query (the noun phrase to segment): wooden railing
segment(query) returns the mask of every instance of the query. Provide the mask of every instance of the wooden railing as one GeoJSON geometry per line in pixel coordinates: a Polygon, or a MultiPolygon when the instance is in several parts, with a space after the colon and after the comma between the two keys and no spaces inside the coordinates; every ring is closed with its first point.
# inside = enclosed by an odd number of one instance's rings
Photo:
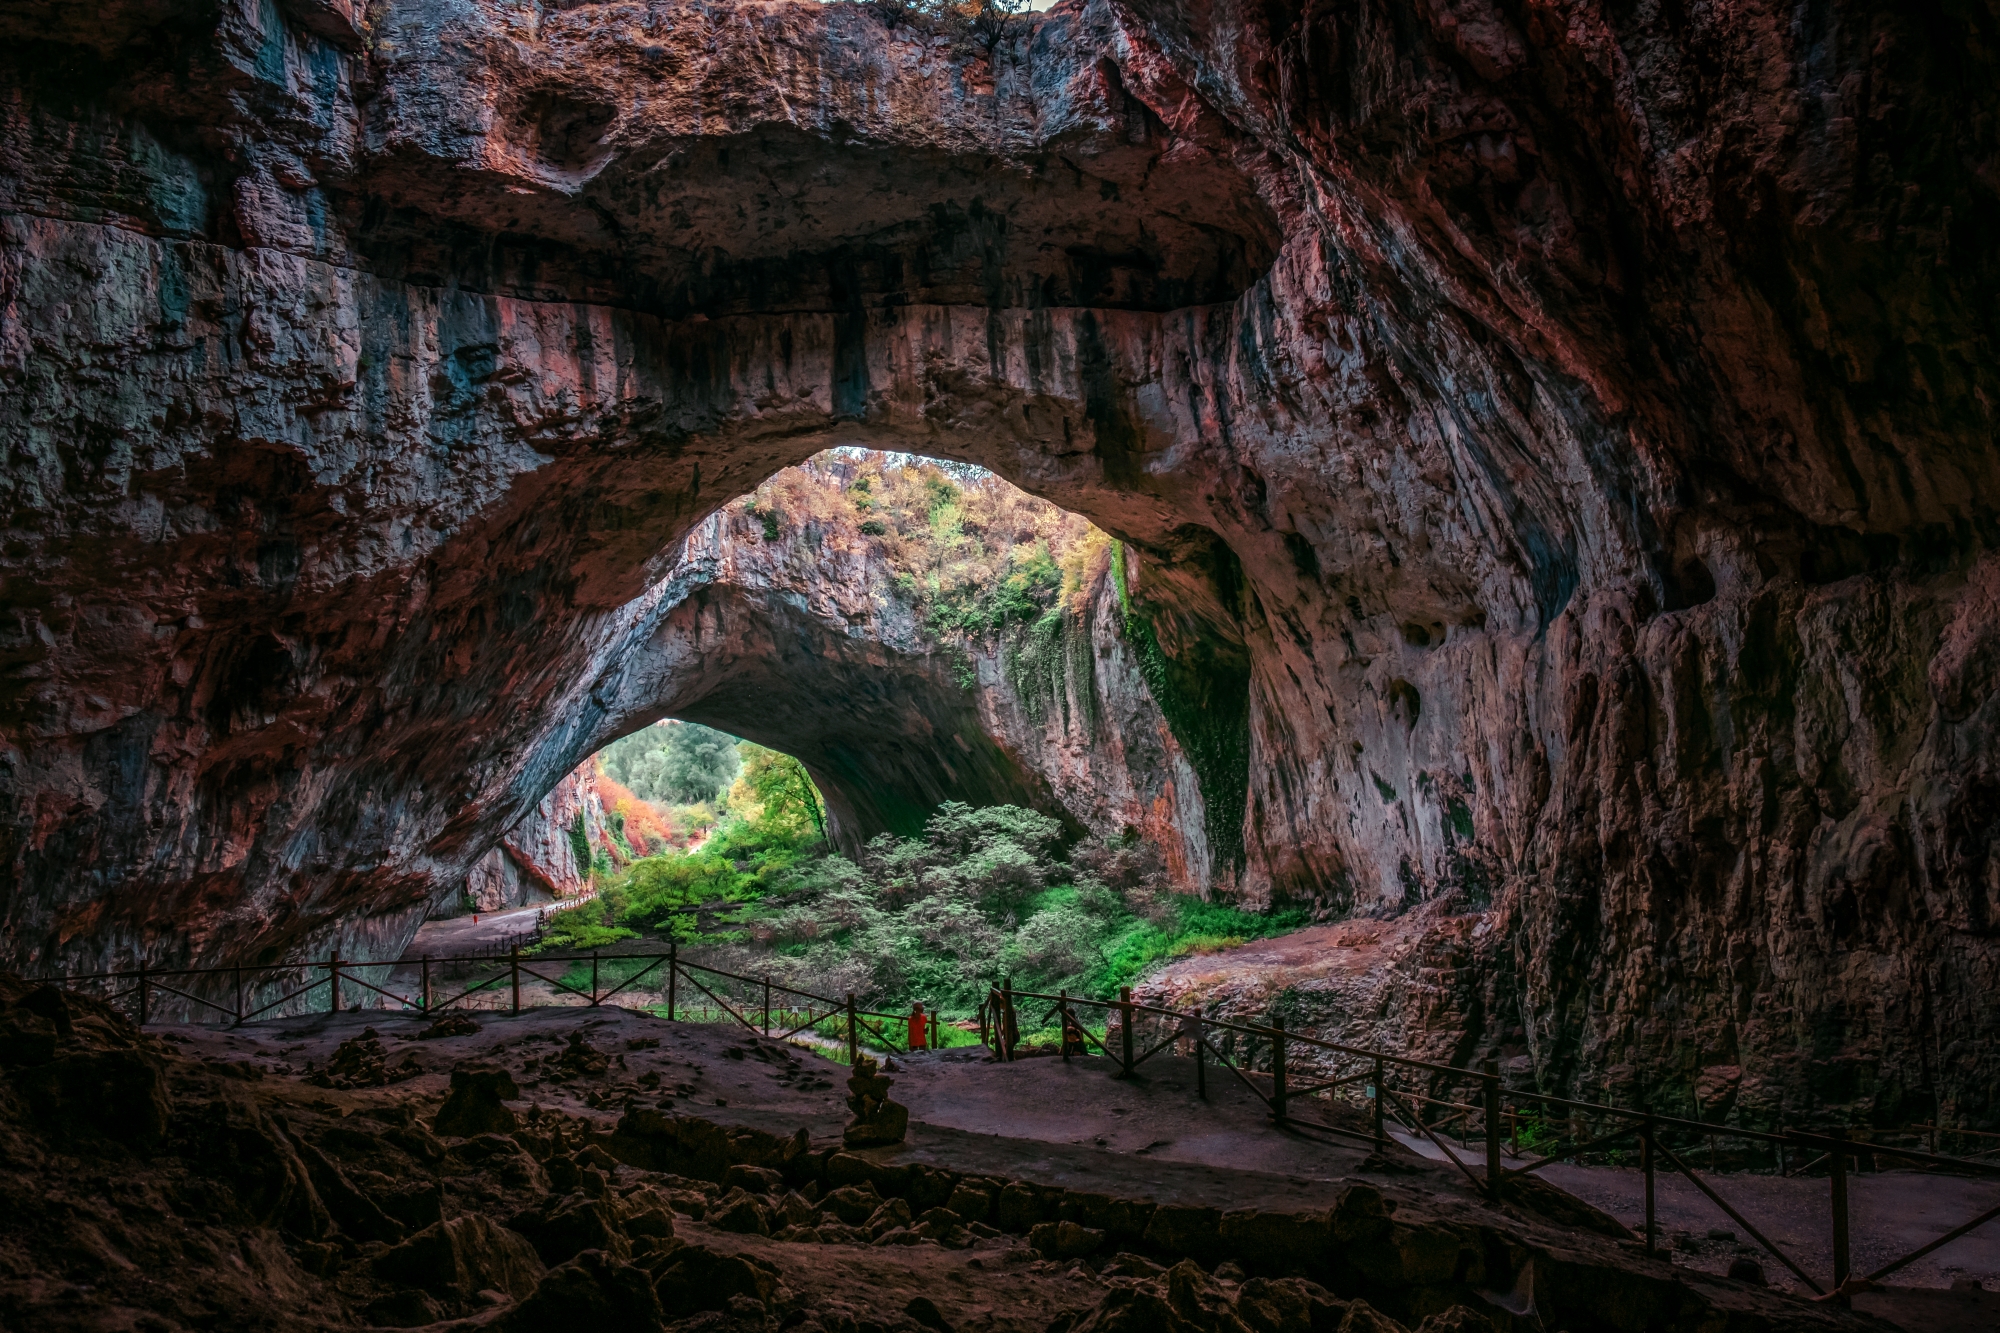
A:
{"type": "MultiPolygon", "coordinates": [[[[1999,1147],[1964,1158],[1897,1146],[1878,1137],[1857,1141],[1841,1129],[1758,1131],[1573,1099],[1506,1085],[1491,1059],[1475,1070],[1334,1042],[1272,1025],[1239,1023],[1134,1001],[1127,987],[1115,1002],[1015,990],[1007,984],[991,989],[980,1011],[980,1037],[1003,1062],[1021,1057],[1022,1006],[1048,1006],[1034,1026],[1055,1025],[1058,1052],[1065,1061],[1094,1047],[1127,1079],[1147,1060],[1173,1047],[1193,1057],[1197,1095],[1207,1099],[1207,1068],[1212,1060],[1250,1090],[1279,1125],[1387,1147],[1390,1120],[1427,1141],[1483,1195],[1498,1200],[1508,1184],[1552,1164],[1626,1145],[1636,1146],[1644,1182],[1644,1243],[1649,1254],[1659,1249],[1656,1185],[1660,1165],[1680,1174],[1817,1296],[1839,1302],[2000,1217],[1998,1205],[1865,1275],[1853,1274],[1848,1177],[1857,1162],[1883,1156],[1924,1168],[2000,1176],[2000,1164],[1987,1160],[1999,1147]],[[1787,1175],[1827,1167],[1832,1261],[1831,1283],[1823,1284],[1754,1224],[1684,1157],[1687,1143],[1719,1139],[1765,1145],[1787,1175]],[[1358,1088],[1369,1119],[1366,1131],[1299,1112],[1301,1101],[1327,1103],[1358,1088]],[[1520,1141],[1524,1123],[1538,1130],[1560,1125],[1563,1134],[1540,1152],[1520,1141]],[[1414,1080],[1440,1090],[1469,1089],[1465,1101],[1433,1096],[1406,1086],[1414,1080]],[[1232,1059],[1215,1038],[1239,1038],[1249,1054],[1232,1059]],[[1319,1066],[1300,1079],[1294,1065],[1300,1052],[1310,1053],[1319,1066]],[[1103,1013],[1103,1036],[1092,1031],[1080,1014],[1093,1010],[1103,1013]],[[1462,1157],[1439,1132],[1457,1122],[1462,1157]],[[1428,1106],[1449,1112],[1436,1120],[1422,1112],[1428,1106]],[[1253,1068],[1258,1050],[1266,1052],[1265,1069],[1253,1068]]],[[[1923,1126],[1907,1132],[2000,1139],[2000,1135],[1923,1126]]]]}
{"type": "Polygon", "coordinates": [[[898,1039],[893,1025],[907,1016],[864,1010],[851,992],[843,998],[821,996],[773,980],[725,971],[681,959],[675,942],[662,951],[603,950],[561,954],[524,954],[517,942],[499,955],[406,958],[390,961],[355,961],[332,954],[327,960],[270,967],[148,968],[39,979],[66,985],[99,983],[111,1003],[130,1001],[138,1024],[152,1022],[155,999],[166,994],[235,1027],[324,992],[327,1012],[343,1008],[343,986],[369,992],[406,1011],[431,1014],[457,1008],[476,995],[505,988],[509,1013],[521,1013],[523,983],[538,981],[597,1007],[634,992],[647,977],[657,978],[647,991],[662,996],[664,1016],[671,1020],[686,1015],[683,987],[705,998],[704,1014],[720,1014],[751,1032],[783,1040],[830,1023],[843,1038],[850,1064],[866,1042],[890,1052],[908,1052],[908,1030],[898,1039]],[[359,973],[378,970],[417,972],[407,993],[370,981],[359,973]],[[549,964],[590,965],[588,988],[542,970],[549,964]],[[452,981],[490,966],[498,969],[467,986],[439,991],[438,980],[452,981]],[[228,984],[213,989],[223,998],[197,993],[196,977],[228,984]],[[249,996],[273,986],[282,994],[252,1006],[249,996]],[[607,985],[603,971],[607,962],[627,975],[607,985]]]}

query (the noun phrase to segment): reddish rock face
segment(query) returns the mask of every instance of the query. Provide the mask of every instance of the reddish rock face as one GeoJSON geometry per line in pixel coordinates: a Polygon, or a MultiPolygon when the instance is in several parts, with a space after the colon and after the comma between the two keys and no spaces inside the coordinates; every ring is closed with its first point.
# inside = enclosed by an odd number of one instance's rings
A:
{"type": "Polygon", "coordinates": [[[106,958],[219,959],[335,942],[352,955],[392,942],[622,716],[618,667],[651,641],[682,536],[725,500],[829,443],[869,442],[980,461],[1126,539],[1140,663],[1200,785],[1212,875],[1229,892],[1385,915],[1443,897],[1484,918],[1460,949],[1459,1050],[1527,1057],[1545,1081],[1610,1093],[1636,1068],[1692,1104],[1704,1071],[1732,1068],[1735,1106],[1771,1118],[1817,1098],[1890,1118],[1993,1108],[2000,915],[2000,569],[1995,548],[1996,98],[1990,17],[1839,0],[1821,11],[1560,6],[1087,3],[1021,22],[988,54],[845,5],[504,5],[266,5],[10,7],[0,150],[0,430],[5,432],[4,839],[7,949],[36,968],[106,958]]]}

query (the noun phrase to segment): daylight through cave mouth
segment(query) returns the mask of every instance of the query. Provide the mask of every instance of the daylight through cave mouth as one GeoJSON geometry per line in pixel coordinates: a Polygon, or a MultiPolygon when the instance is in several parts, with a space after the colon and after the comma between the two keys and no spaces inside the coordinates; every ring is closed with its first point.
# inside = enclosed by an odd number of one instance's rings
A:
{"type": "Polygon", "coordinates": [[[1090,523],[974,465],[843,447],[784,470],[714,514],[685,538],[657,613],[621,663],[618,691],[597,734],[613,736],[558,783],[566,798],[544,797],[523,825],[562,823],[554,832],[517,829],[502,843],[518,860],[530,846],[568,853],[569,865],[538,867],[536,884],[603,876],[639,857],[696,845],[714,827],[780,797],[820,842],[855,855],[875,835],[917,836],[943,803],[1040,809],[1073,836],[1160,823],[1136,796],[1117,810],[1078,797],[1056,754],[1119,727],[1106,699],[1147,735],[1117,737],[1120,751],[1171,752],[1172,733],[1148,712],[1144,681],[1110,652],[1124,629],[1110,537],[1090,523]]]}

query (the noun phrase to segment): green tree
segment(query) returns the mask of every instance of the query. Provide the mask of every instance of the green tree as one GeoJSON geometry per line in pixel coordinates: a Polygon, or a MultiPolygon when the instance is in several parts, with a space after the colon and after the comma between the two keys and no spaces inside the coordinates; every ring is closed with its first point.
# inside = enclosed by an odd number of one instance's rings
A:
{"type": "Polygon", "coordinates": [[[746,741],[739,744],[742,766],[736,789],[731,791],[731,809],[739,805],[739,790],[760,809],[754,821],[774,836],[802,839],[807,831],[824,843],[826,835],[822,799],[804,766],[794,757],[746,741]]]}
{"type": "Polygon", "coordinates": [[[734,782],[740,766],[736,738],[698,723],[671,722],[650,726],[612,743],[600,752],[607,773],[641,799],[659,804],[691,804],[714,801],[734,782]]]}

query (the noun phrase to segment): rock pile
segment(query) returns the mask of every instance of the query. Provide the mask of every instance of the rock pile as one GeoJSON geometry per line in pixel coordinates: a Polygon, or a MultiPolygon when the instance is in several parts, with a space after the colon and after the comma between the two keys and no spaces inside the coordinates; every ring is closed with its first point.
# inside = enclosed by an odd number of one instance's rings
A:
{"type": "Polygon", "coordinates": [[[879,1072],[876,1060],[869,1056],[859,1056],[847,1081],[849,1090],[847,1103],[854,1117],[844,1133],[844,1143],[849,1147],[882,1145],[901,1142],[906,1135],[909,1116],[908,1108],[890,1099],[888,1093],[894,1081],[879,1072]]]}
{"type": "Polygon", "coordinates": [[[376,1030],[370,1026],[360,1035],[343,1042],[325,1067],[308,1075],[306,1081],[317,1086],[336,1088],[378,1087],[416,1077],[422,1072],[413,1056],[407,1055],[393,1066],[376,1030]]]}

